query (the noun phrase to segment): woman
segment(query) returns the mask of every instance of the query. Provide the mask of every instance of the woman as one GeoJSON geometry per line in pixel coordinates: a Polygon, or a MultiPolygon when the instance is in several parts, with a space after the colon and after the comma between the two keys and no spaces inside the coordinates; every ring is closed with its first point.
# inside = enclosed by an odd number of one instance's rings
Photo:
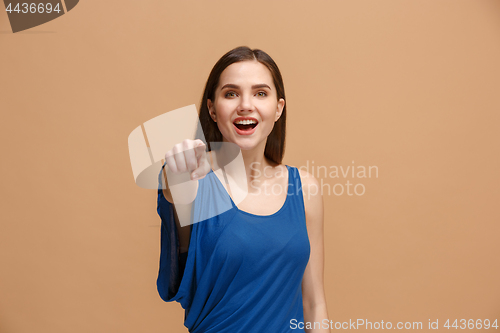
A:
{"type": "Polygon", "coordinates": [[[158,213],[162,219],[160,267],[157,284],[160,297],[166,301],[178,301],[185,310],[185,326],[192,332],[232,332],[331,332],[324,327],[328,317],[323,286],[323,204],[317,180],[306,172],[293,167],[281,164],[284,150],[286,117],[285,93],[280,71],[271,57],[261,50],[239,47],[228,52],[216,63],[209,76],[202,99],[199,117],[208,148],[202,140],[186,140],[174,146],[165,156],[165,162],[159,176],[158,213]],[[230,191],[241,188],[242,180],[248,185],[248,194],[240,201],[230,191]],[[230,146],[240,148],[244,168],[229,164],[236,156],[230,146]],[[191,180],[169,187],[167,181],[189,174],[191,180]],[[181,226],[180,219],[191,222],[186,226],[181,226]]]}

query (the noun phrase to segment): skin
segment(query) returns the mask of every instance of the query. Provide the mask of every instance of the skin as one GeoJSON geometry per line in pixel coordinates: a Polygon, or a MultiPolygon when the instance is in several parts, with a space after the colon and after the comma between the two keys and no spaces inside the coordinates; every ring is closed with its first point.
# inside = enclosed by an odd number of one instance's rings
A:
{"type": "MultiPolygon", "coordinates": [[[[208,99],[207,104],[210,115],[217,124],[223,136],[223,141],[237,144],[241,148],[249,190],[248,195],[238,205],[238,209],[257,215],[271,215],[281,208],[286,199],[286,190],[288,183],[288,170],[283,164],[277,165],[264,156],[265,145],[275,123],[281,115],[285,104],[285,99],[278,99],[272,76],[266,66],[256,61],[242,61],[230,65],[222,72],[215,93],[214,100],[208,99]],[[258,119],[258,124],[253,135],[240,135],[234,130],[233,121],[240,116],[248,116],[258,119]],[[277,196],[271,189],[279,187],[284,190],[277,196]]],[[[317,179],[307,172],[299,169],[302,184],[307,228],[311,249],[310,257],[303,276],[302,287],[304,316],[305,322],[320,322],[324,319],[328,319],[323,277],[324,273],[323,206],[323,200],[317,179]]],[[[198,166],[196,161],[204,160],[204,147],[193,141],[186,141],[173,147],[174,153],[189,149],[189,154],[173,154],[169,151],[166,156],[169,167],[179,172],[193,171],[201,179],[210,169],[198,166]],[[196,146],[200,147],[200,156],[195,157],[196,146]]],[[[189,239],[189,226],[181,228],[178,224],[181,249],[187,250],[189,239]]],[[[330,332],[328,329],[305,330],[309,333],[330,332]]],[[[166,198],[171,202],[172,198],[167,188],[164,192],[166,198]]],[[[192,191],[197,189],[197,181],[190,185],[192,191]]],[[[217,158],[210,153],[207,160],[212,156],[216,164],[217,158]]],[[[223,185],[222,176],[216,173],[223,185]]],[[[228,178],[232,171],[227,170],[228,178]]]]}
{"type": "Polygon", "coordinates": [[[208,99],[207,104],[210,115],[217,124],[223,138],[223,142],[232,142],[239,146],[242,153],[249,190],[247,197],[237,205],[239,209],[258,215],[269,215],[279,210],[286,198],[286,191],[282,191],[281,195],[277,196],[272,194],[271,187],[277,185],[284,190],[287,185],[287,168],[283,165],[275,166],[273,162],[264,157],[264,152],[267,139],[283,110],[285,103],[284,99],[278,100],[272,77],[267,67],[256,61],[244,61],[231,64],[221,74],[218,87],[216,88],[214,101],[208,99]],[[251,135],[239,135],[234,128],[233,121],[240,116],[249,116],[257,119],[258,123],[255,132],[251,135]]]}
{"type": "MultiPolygon", "coordinates": [[[[317,179],[307,172],[299,169],[303,190],[306,220],[309,240],[311,249],[310,258],[305,270],[302,283],[303,304],[304,314],[304,321],[313,323],[316,322],[322,323],[323,319],[328,319],[327,305],[324,290],[324,227],[324,210],[322,194],[319,190],[321,188],[317,179]]],[[[330,329],[318,328],[320,329],[305,329],[307,333],[331,332],[330,329]]]]}
{"type": "MultiPolygon", "coordinates": [[[[245,61],[232,64],[225,69],[221,75],[214,102],[208,99],[208,105],[212,119],[216,121],[225,141],[235,143],[241,148],[249,182],[253,190],[237,208],[259,215],[269,215],[277,211],[283,205],[286,195],[286,190],[283,197],[274,195],[269,190],[270,196],[262,195],[265,190],[258,191],[257,181],[261,175],[260,184],[265,185],[279,184],[286,189],[288,176],[284,165],[274,166],[264,156],[264,151],[267,138],[282,112],[285,102],[282,98],[278,100],[271,73],[264,65],[256,61],[245,61]],[[259,122],[254,134],[246,136],[238,135],[233,127],[233,120],[239,116],[250,116],[256,118],[259,122]],[[262,88],[252,89],[252,85],[256,85],[264,83],[270,88],[262,88]],[[238,89],[225,87],[228,83],[238,85],[238,89]],[[252,171],[256,169],[255,164],[250,168],[252,162],[260,162],[256,165],[260,172],[252,171]]],[[[311,247],[310,258],[305,270],[302,285],[304,316],[305,322],[321,322],[328,317],[323,277],[324,273],[323,200],[317,179],[305,171],[299,170],[303,187],[307,229],[311,247]]],[[[313,329],[306,332],[330,332],[329,329],[313,329]]]]}

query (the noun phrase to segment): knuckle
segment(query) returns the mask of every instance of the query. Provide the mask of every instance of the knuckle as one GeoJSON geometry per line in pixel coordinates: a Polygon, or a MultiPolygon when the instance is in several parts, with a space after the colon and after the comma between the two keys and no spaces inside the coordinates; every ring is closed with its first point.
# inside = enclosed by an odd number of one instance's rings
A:
{"type": "Polygon", "coordinates": [[[194,139],[194,143],[196,147],[204,147],[206,146],[204,142],[200,139],[196,139],[195,141],[194,139]]]}
{"type": "Polygon", "coordinates": [[[185,149],[183,150],[189,149],[191,144],[191,140],[187,139],[185,139],[184,141],[183,139],[182,146],[185,149]]]}

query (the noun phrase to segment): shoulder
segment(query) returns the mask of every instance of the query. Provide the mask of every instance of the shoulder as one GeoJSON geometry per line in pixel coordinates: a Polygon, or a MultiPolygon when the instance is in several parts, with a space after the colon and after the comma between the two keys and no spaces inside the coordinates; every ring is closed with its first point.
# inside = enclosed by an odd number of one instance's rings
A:
{"type": "Polygon", "coordinates": [[[319,186],[319,182],[316,177],[307,171],[303,170],[304,169],[293,167],[296,168],[301,180],[302,186],[308,188],[312,187],[319,186]]]}
{"type": "Polygon", "coordinates": [[[302,191],[306,213],[312,213],[312,210],[316,211],[320,207],[322,207],[322,196],[320,183],[316,177],[312,174],[307,171],[300,168],[292,167],[296,169],[298,174],[300,178],[302,191]]]}

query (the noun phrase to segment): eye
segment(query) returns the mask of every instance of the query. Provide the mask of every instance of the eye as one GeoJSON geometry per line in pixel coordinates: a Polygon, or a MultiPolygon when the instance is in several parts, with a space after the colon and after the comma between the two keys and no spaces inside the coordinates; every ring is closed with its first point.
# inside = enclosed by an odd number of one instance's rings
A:
{"type": "Polygon", "coordinates": [[[262,96],[263,97],[267,96],[267,93],[265,91],[261,91],[257,93],[258,96],[262,96]]]}
{"type": "Polygon", "coordinates": [[[225,95],[226,99],[228,97],[233,97],[237,94],[234,93],[236,92],[230,91],[226,93],[225,95]]]}

